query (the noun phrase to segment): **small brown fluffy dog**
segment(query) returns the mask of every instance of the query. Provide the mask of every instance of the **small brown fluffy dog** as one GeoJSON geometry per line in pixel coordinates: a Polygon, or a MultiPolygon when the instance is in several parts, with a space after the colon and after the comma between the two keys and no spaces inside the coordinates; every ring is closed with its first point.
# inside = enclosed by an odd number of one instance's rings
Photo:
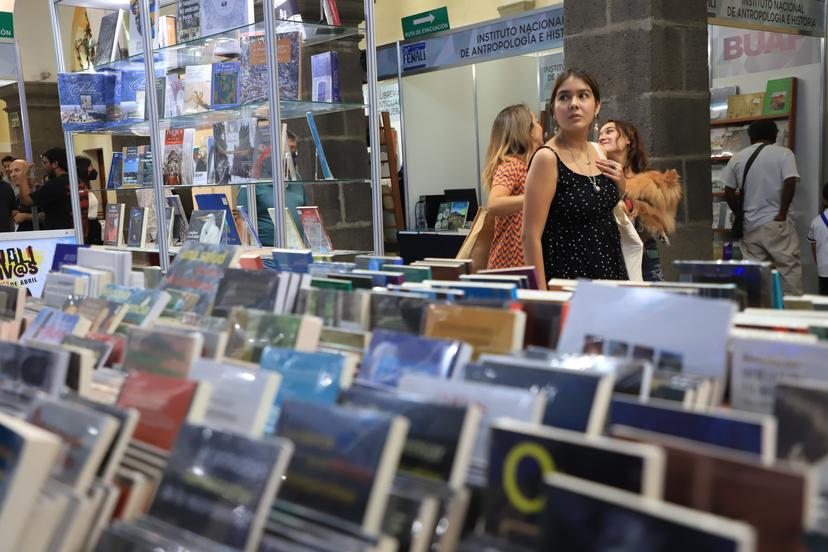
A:
{"type": "Polygon", "coordinates": [[[663,242],[669,244],[669,235],[675,231],[675,218],[678,204],[682,197],[682,187],[678,173],[674,169],[665,172],[653,171],[645,171],[626,181],[626,192],[632,204],[632,210],[625,209],[631,219],[637,220],[639,228],[663,242]]]}

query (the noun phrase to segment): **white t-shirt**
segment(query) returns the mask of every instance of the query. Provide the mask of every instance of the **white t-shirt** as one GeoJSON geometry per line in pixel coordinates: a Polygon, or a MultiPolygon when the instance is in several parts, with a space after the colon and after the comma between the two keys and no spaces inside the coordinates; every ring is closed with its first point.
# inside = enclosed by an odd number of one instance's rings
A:
{"type": "MultiPolygon", "coordinates": [[[[808,240],[815,243],[816,247],[816,252],[818,271],[819,277],[828,277],[828,227],[823,220],[822,216],[818,215],[812,220],[808,236],[808,240]]],[[[823,213],[828,220],[828,208],[823,213]]]]}
{"type": "MultiPolygon", "coordinates": [[[[771,222],[779,213],[781,202],[781,195],[784,181],[789,178],[799,178],[795,157],[790,149],[774,145],[768,145],[757,156],[748,174],[747,191],[744,203],[744,232],[751,231],[771,222]]],[[[722,173],[722,180],[727,188],[741,189],[745,166],[755,150],[760,144],[756,143],[735,154],[728,162],[722,173]]],[[[788,216],[790,220],[793,216],[793,209],[789,207],[788,216]]]]}

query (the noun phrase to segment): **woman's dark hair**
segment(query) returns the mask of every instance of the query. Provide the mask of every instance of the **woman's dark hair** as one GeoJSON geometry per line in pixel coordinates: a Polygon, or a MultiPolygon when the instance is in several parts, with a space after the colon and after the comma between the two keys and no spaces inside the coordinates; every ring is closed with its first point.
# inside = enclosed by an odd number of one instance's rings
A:
{"type": "Polygon", "coordinates": [[[46,159],[49,164],[57,162],[59,167],[60,168],[65,171],[68,171],[67,159],[66,152],[65,148],[59,147],[55,147],[48,150],[42,154],[42,157],[46,159]]]}
{"type": "Polygon", "coordinates": [[[589,86],[597,104],[601,101],[600,90],[596,79],[584,70],[577,68],[569,68],[560,74],[556,79],[554,83],[552,93],[550,99],[550,109],[553,109],[555,98],[559,89],[566,80],[570,78],[576,78],[585,82],[589,86]]]}
{"type": "Polygon", "coordinates": [[[76,165],[78,178],[79,182],[82,182],[86,184],[90,183],[89,169],[92,164],[92,162],[88,157],[79,155],[76,158],[76,165]]]}
{"type": "Polygon", "coordinates": [[[828,183],[826,183],[822,191],[822,198],[827,204],[828,202],[828,183]]]}
{"type": "Polygon", "coordinates": [[[624,168],[636,174],[646,171],[648,168],[648,157],[642,140],[636,127],[629,122],[618,120],[608,120],[607,123],[613,123],[617,131],[627,139],[629,143],[627,147],[627,160],[624,168]]]}

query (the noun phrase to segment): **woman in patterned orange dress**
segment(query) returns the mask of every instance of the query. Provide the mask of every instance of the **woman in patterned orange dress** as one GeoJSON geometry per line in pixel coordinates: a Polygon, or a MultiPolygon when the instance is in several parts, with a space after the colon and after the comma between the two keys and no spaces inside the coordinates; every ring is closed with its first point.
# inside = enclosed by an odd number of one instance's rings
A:
{"type": "Polygon", "coordinates": [[[483,184],[489,195],[488,202],[488,210],[495,218],[495,229],[487,265],[488,270],[524,266],[524,259],[521,238],[523,218],[524,184],[528,170],[527,165],[529,158],[543,142],[543,131],[535,115],[523,104],[507,107],[498,114],[493,125],[486,163],[483,173],[483,184]]]}

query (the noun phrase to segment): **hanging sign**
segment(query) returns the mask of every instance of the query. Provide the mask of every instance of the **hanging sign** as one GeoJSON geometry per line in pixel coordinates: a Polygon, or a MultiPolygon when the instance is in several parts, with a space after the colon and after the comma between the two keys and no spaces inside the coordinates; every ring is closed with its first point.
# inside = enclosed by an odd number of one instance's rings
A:
{"type": "Polygon", "coordinates": [[[708,0],[708,19],[711,24],[725,26],[821,37],[825,37],[825,0],[708,0]]]}
{"type": "Polygon", "coordinates": [[[57,243],[76,243],[74,232],[70,230],[42,231],[0,234],[0,285],[16,287],[27,287],[34,297],[41,297],[46,279],[51,267],[57,243]]]}
{"type": "Polygon", "coordinates": [[[402,18],[402,23],[404,39],[416,38],[430,34],[446,31],[450,29],[447,6],[418,14],[402,18]]]}
{"type": "Polygon", "coordinates": [[[401,48],[402,66],[404,73],[515,56],[556,48],[563,47],[564,25],[563,7],[558,7],[553,9],[527,14],[509,19],[496,20],[487,24],[458,30],[451,33],[432,37],[418,42],[403,44],[401,48]]]}
{"type": "Polygon", "coordinates": [[[7,12],[0,12],[0,38],[14,38],[14,34],[13,13],[7,12]]]}

